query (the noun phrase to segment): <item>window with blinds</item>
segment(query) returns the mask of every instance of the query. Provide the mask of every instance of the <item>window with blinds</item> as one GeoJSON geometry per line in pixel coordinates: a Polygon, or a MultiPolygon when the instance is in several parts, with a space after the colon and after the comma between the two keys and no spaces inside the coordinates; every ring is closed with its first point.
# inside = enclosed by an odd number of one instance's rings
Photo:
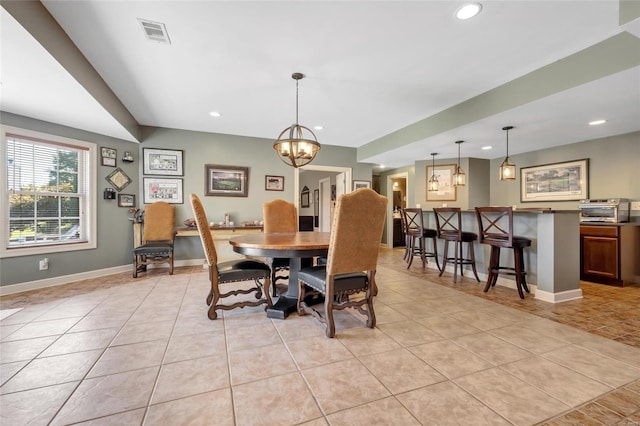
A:
{"type": "Polygon", "coordinates": [[[95,195],[91,183],[95,165],[95,147],[79,141],[63,140],[57,137],[43,138],[24,133],[3,132],[5,143],[6,182],[3,205],[8,207],[5,211],[3,246],[5,253],[18,249],[48,247],[50,252],[57,247],[74,245],[73,249],[78,249],[77,245],[93,245],[91,223],[91,214],[95,209],[95,195]]]}

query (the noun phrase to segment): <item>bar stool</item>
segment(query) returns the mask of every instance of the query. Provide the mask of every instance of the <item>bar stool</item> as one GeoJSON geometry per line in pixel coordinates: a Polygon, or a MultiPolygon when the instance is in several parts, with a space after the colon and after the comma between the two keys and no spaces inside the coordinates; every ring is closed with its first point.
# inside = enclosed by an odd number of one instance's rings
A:
{"type": "Polygon", "coordinates": [[[445,208],[433,208],[436,221],[437,237],[444,240],[444,249],[442,270],[438,276],[442,276],[448,262],[453,262],[454,266],[454,273],[453,282],[457,284],[457,272],[459,267],[461,276],[463,276],[463,265],[470,265],[477,281],[480,282],[477,272],[473,244],[478,238],[477,234],[470,232],[462,231],[462,217],[460,208],[447,207],[445,208]],[[448,257],[449,242],[454,242],[454,257],[448,257]],[[467,259],[463,255],[463,243],[467,243],[468,253],[467,259]]]}
{"type": "Polygon", "coordinates": [[[424,268],[427,262],[427,257],[434,257],[438,270],[441,270],[438,259],[437,248],[437,231],[432,229],[424,228],[423,211],[421,208],[407,208],[402,211],[405,216],[405,222],[407,226],[407,230],[406,234],[409,246],[409,255],[407,260],[408,264],[407,269],[409,269],[415,256],[420,256],[424,268]],[[426,238],[432,240],[433,252],[426,252],[426,238]]]}
{"type": "Polygon", "coordinates": [[[513,211],[511,207],[475,207],[479,230],[479,242],[482,244],[487,244],[491,246],[491,252],[489,265],[487,283],[484,289],[484,293],[488,291],[490,287],[495,286],[499,274],[515,275],[517,288],[520,298],[524,299],[523,289],[528,293],[530,293],[526,283],[523,252],[524,247],[531,246],[531,240],[524,237],[513,235],[513,211]],[[500,248],[509,248],[513,250],[514,254],[514,267],[500,266],[500,248]]]}

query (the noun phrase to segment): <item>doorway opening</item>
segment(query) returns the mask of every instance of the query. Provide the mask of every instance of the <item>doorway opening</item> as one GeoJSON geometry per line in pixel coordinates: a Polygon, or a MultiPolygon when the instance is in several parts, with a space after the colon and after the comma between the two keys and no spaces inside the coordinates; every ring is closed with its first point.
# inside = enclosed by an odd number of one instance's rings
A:
{"type": "Polygon", "coordinates": [[[303,216],[314,215],[314,230],[318,231],[329,232],[334,203],[338,196],[344,193],[351,192],[352,182],[352,169],[348,167],[344,167],[313,165],[308,165],[301,168],[296,168],[294,174],[294,190],[296,195],[299,216],[303,216]],[[309,171],[313,171],[315,176],[311,188],[308,183],[305,184],[313,195],[310,198],[311,204],[307,210],[300,207],[300,196],[301,192],[300,183],[301,179],[300,174],[309,171]],[[331,179],[335,180],[335,185],[330,184],[331,179]],[[316,224],[315,216],[319,217],[316,224]]]}
{"type": "Polygon", "coordinates": [[[386,230],[387,228],[386,239],[387,247],[392,248],[395,246],[404,245],[404,239],[402,235],[402,231],[400,215],[400,208],[406,208],[408,200],[408,172],[404,172],[387,176],[386,187],[386,192],[388,196],[386,230]]]}

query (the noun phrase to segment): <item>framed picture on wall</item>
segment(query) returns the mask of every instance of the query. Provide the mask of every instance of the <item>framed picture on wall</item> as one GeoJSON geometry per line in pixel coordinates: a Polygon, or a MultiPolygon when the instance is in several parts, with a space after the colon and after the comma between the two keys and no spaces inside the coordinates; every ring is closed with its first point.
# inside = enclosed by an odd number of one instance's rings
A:
{"type": "Polygon", "coordinates": [[[248,197],[248,168],[245,167],[205,164],[205,196],[225,196],[248,197]]]}
{"type": "Polygon", "coordinates": [[[146,177],[144,176],[143,181],[144,203],[147,204],[153,203],[159,201],[163,201],[172,204],[183,204],[183,183],[182,179],[146,177]]]}
{"type": "Polygon", "coordinates": [[[150,175],[160,175],[183,176],[183,151],[181,150],[160,149],[150,148],[143,148],[143,174],[150,175]]]}
{"type": "Polygon", "coordinates": [[[117,163],[117,150],[112,148],[105,147],[101,147],[101,166],[116,167],[117,163]]]}
{"type": "Polygon", "coordinates": [[[530,167],[523,167],[520,169],[521,175],[521,202],[554,201],[563,201],[584,199],[588,198],[588,190],[589,186],[588,171],[589,159],[582,159],[568,162],[541,165],[530,167]]]}
{"type": "Polygon", "coordinates": [[[135,195],[133,194],[118,194],[118,206],[121,207],[135,207],[135,195]]]}
{"type": "Polygon", "coordinates": [[[431,191],[427,190],[426,199],[428,201],[456,201],[456,188],[453,184],[453,175],[455,172],[457,165],[455,164],[436,164],[435,169],[430,165],[427,166],[427,170],[426,179],[427,179],[426,186],[428,189],[428,181],[434,174],[438,181],[438,191],[431,191]]]}
{"type": "Polygon", "coordinates": [[[354,191],[361,188],[371,188],[371,183],[370,181],[360,180],[354,180],[353,183],[353,189],[354,191]]]}
{"type": "Polygon", "coordinates": [[[284,191],[284,176],[278,176],[266,175],[265,178],[265,190],[272,191],[284,191]]]}

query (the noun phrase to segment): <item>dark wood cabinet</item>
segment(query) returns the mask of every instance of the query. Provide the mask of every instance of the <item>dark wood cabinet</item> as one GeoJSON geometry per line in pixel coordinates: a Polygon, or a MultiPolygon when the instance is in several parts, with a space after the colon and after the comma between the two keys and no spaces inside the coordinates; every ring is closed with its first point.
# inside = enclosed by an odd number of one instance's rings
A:
{"type": "Polygon", "coordinates": [[[640,227],[631,225],[614,226],[582,225],[580,229],[580,245],[581,263],[580,280],[616,285],[634,284],[637,278],[640,259],[640,251],[638,251],[640,227]]]}
{"type": "Polygon", "coordinates": [[[405,244],[404,235],[403,233],[401,219],[399,218],[394,218],[393,221],[393,247],[402,246],[406,245],[405,244]]]}

